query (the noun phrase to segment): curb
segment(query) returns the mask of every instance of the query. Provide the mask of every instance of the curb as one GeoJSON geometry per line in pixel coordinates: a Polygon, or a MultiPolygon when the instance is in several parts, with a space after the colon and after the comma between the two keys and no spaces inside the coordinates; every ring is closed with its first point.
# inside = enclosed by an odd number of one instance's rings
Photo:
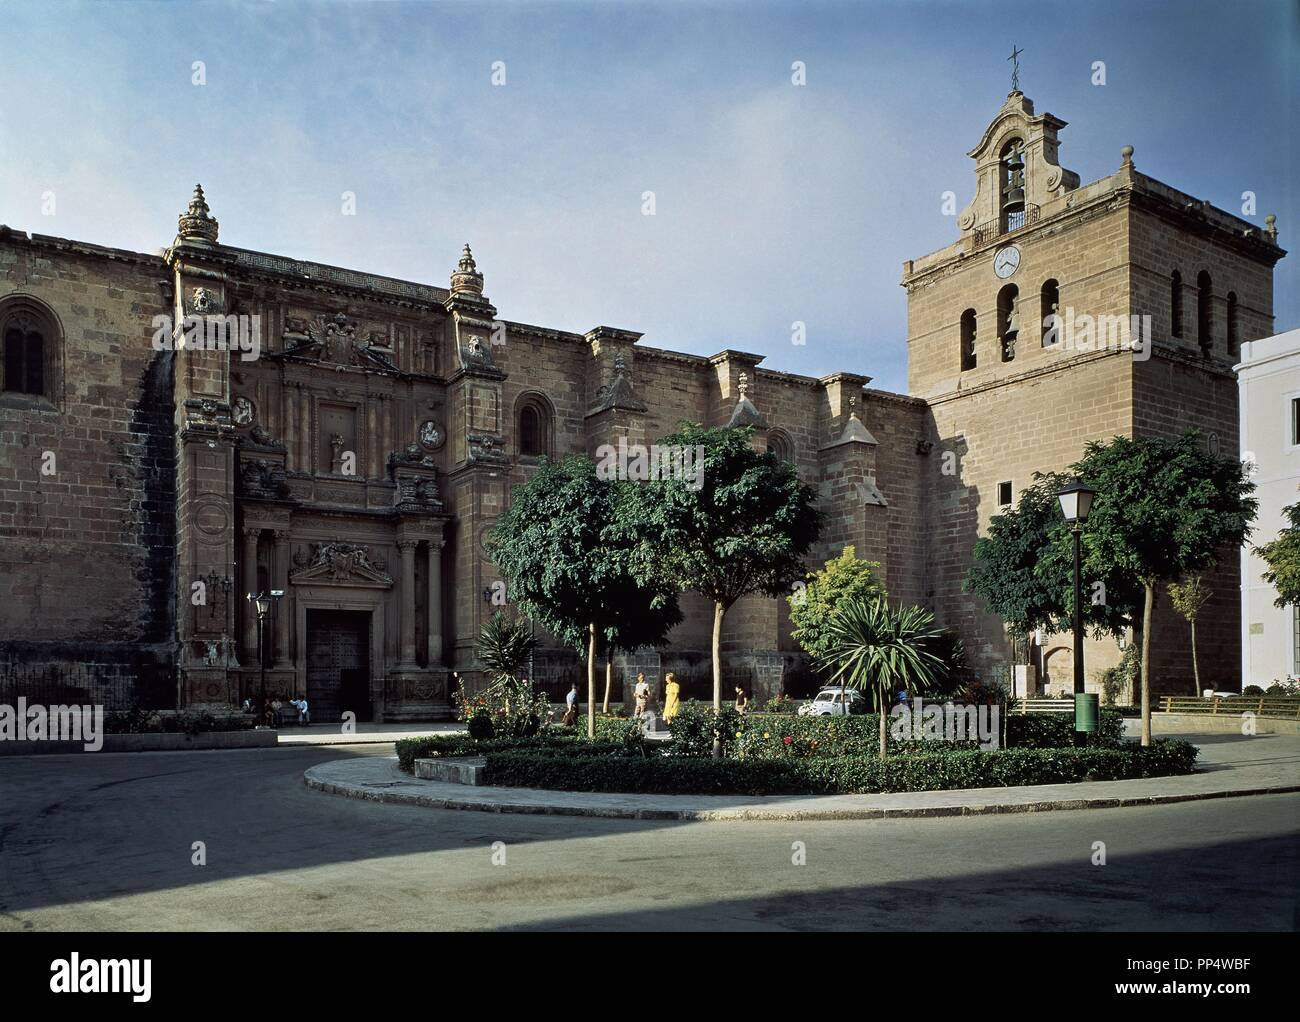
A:
{"type": "MultiPolygon", "coordinates": [[[[1024,803],[993,803],[978,805],[811,810],[786,810],[751,808],[711,810],[639,809],[485,801],[468,798],[429,796],[382,790],[367,786],[339,784],[313,777],[311,768],[303,773],[306,788],[329,794],[391,804],[482,812],[648,820],[673,820],[695,822],[734,820],[808,821],[926,818],[1135,807],[1213,799],[1300,792],[1300,784],[1204,792],[1145,796],[1076,798],[1024,803]]],[[[566,793],[562,794],[608,794],[612,793],[566,793]]]]}
{"type": "Polygon", "coordinates": [[[102,747],[94,752],[86,750],[83,741],[61,740],[6,740],[0,741],[0,757],[27,757],[43,755],[87,755],[150,752],[201,751],[275,748],[277,743],[277,732],[273,730],[249,730],[223,732],[202,732],[196,735],[174,732],[157,732],[102,735],[102,747]]]}

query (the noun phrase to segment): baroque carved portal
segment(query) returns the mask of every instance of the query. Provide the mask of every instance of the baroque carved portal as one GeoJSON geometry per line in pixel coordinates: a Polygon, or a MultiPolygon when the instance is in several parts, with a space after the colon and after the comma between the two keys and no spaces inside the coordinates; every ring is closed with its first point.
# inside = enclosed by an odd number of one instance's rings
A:
{"type": "Polygon", "coordinates": [[[293,584],[335,584],[386,587],[393,585],[393,578],[372,564],[367,546],[337,542],[312,544],[309,565],[290,577],[293,584]]]}

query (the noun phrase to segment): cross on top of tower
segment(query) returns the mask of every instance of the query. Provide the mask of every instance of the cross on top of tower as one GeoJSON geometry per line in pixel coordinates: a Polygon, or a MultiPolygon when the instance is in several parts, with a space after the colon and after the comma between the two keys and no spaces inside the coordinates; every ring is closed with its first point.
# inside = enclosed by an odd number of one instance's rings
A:
{"type": "Polygon", "coordinates": [[[1007,59],[1013,63],[1012,80],[1012,92],[1019,92],[1019,67],[1018,56],[1025,51],[1016,47],[1013,42],[1013,52],[1007,59]]]}

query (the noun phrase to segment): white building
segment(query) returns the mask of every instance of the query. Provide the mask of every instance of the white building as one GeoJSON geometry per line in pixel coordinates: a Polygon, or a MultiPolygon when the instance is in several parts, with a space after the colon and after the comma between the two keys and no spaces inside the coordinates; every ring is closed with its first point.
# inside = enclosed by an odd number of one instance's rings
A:
{"type": "Polygon", "coordinates": [[[1276,680],[1300,677],[1300,607],[1275,607],[1276,589],[1261,579],[1266,566],[1252,549],[1275,538],[1286,523],[1282,509],[1300,500],[1300,329],[1242,344],[1241,363],[1237,366],[1240,400],[1240,433],[1243,458],[1253,462],[1259,513],[1250,542],[1242,548],[1242,624],[1243,686],[1253,684],[1266,687],[1276,680]]]}

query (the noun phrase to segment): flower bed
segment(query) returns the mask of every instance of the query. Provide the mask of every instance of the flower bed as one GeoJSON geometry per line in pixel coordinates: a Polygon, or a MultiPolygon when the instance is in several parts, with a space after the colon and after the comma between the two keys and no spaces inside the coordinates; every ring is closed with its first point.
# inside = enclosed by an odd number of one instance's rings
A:
{"type": "Polygon", "coordinates": [[[399,740],[397,750],[402,770],[413,772],[415,758],[484,755],[486,784],[584,791],[740,794],[815,794],[916,791],[1151,777],[1193,772],[1197,749],[1186,742],[1163,738],[1147,749],[1123,741],[1121,715],[1104,710],[1098,732],[1076,736],[1069,715],[1047,714],[1013,715],[1006,722],[1011,748],[983,751],[971,741],[889,740],[889,757],[878,758],[878,719],[874,714],[846,717],[802,717],[768,714],[743,717],[728,707],[716,719],[707,704],[687,703],[673,724],[671,740],[664,745],[642,742],[638,722],[626,718],[597,716],[597,740],[588,741],[584,728],[547,728],[533,737],[476,739],[463,735],[443,735],[399,740]],[[712,759],[715,732],[722,743],[722,759],[712,759]]]}
{"type": "Polygon", "coordinates": [[[580,745],[495,751],[487,753],[484,784],[577,791],[677,794],[787,795],[925,791],[1151,777],[1192,773],[1198,750],[1187,742],[1160,738],[1148,748],[1133,745],[1122,748],[1011,749],[988,752],[961,748],[894,756],[881,760],[874,756],[759,759],[721,759],[617,754],[591,755],[580,745]]]}

